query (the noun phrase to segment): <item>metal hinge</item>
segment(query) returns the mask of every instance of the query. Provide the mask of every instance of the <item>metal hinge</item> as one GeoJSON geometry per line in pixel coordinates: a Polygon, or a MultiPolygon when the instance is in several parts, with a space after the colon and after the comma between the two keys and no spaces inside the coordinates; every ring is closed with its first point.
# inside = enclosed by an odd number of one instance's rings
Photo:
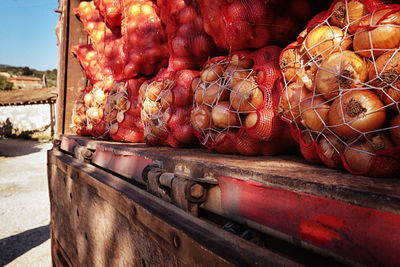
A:
{"type": "Polygon", "coordinates": [[[196,216],[198,216],[198,208],[200,204],[206,200],[207,194],[206,187],[199,182],[198,179],[193,179],[168,172],[165,170],[158,167],[157,165],[152,164],[147,166],[143,171],[143,178],[147,183],[147,191],[154,195],[163,199],[196,216]]]}

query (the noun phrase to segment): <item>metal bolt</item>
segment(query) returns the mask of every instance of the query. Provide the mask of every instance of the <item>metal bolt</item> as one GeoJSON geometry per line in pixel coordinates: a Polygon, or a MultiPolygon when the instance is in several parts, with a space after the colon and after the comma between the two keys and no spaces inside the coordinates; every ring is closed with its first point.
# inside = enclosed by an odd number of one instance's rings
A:
{"type": "Polygon", "coordinates": [[[88,160],[92,159],[93,155],[93,152],[91,150],[87,149],[86,148],[83,152],[83,157],[88,160]]]}
{"type": "Polygon", "coordinates": [[[52,141],[54,147],[59,147],[61,144],[61,140],[59,139],[53,139],[53,143],[52,141]]]}
{"type": "Polygon", "coordinates": [[[194,183],[196,184],[193,184],[190,188],[190,193],[191,197],[195,198],[196,199],[200,199],[204,194],[204,189],[202,185],[194,183]]]}

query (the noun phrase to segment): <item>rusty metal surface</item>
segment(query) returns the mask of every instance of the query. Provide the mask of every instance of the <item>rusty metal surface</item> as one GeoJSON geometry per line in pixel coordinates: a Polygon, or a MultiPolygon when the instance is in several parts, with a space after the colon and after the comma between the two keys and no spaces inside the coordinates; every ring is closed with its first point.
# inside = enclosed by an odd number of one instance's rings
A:
{"type": "Polygon", "coordinates": [[[237,265],[256,266],[275,265],[296,266],[296,263],[274,252],[264,249],[206,222],[192,216],[170,204],[162,201],[158,198],[96,167],[73,158],[57,150],[48,152],[50,197],[51,201],[52,236],[60,245],[74,266],[101,265],[126,265],[135,266],[139,265],[154,266],[226,266],[237,265]]]}

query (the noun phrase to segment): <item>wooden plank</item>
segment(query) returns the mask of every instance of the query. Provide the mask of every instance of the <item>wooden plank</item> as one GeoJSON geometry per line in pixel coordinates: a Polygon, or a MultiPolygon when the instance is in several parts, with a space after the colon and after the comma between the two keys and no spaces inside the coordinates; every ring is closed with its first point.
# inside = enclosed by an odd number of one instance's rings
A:
{"type": "Polygon", "coordinates": [[[73,9],[77,7],[81,1],[79,0],[68,0],[68,12],[66,15],[68,18],[67,22],[68,26],[68,36],[66,40],[66,44],[64,56],[65,62],[65,86],[62,98],[64,102],[63,105],[63,118],[57,118],[57,120],[62,119],[63,123],[63,133],[74,133],[70,127],[74,102],[78,97],[81,90],[85,88],[87,80],[84,71],[70,50],[72,46],[82,44],[87,44],[88,38],[82,24],[74,14],[73,9]]]}
{"type": "Polygon", "coordinates": [[[51,151],[48,155],[48,163],[55,166],[68,166],[66,180],[54,173],[50,176],[51,204],[51,216],[54,227],[54,235],[75,266],[99,265],[158,266],[231,266],[232,264],[249,266],[280,265],[292,266],[296,263],[278,254],[255,245],[200,219],[191,216],[172,205],[164,202],[144,191],[139,189],[120,179],[93,166],[79,162],[71,157],[56,151],[51,151]]]}
{"type": "Polygon", "coordinates": [[[68,17],[69,15],[68,0],[59,0],[60,15],[59,16],[58,35],[60,39],[59,41],[58,56],[57,81],[58,97],[56,103],[56,122],[55,131],[56,135],[62,134],[64,125],[65,86],[66,70],[66,56],[68,37],[68,17]]]}

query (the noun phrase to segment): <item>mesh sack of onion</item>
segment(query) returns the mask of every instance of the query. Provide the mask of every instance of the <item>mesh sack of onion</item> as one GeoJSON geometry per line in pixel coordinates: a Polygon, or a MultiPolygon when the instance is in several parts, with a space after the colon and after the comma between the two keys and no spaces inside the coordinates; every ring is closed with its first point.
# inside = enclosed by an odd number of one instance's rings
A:
{"type": "Polygon", "coordinates": [[[254,48],[261,48],[267,45],[273,44],[278,45],[287,45],[289,41],[294,39],[302,28],[304,28],[309,18],[318,10],[328,7],[326,1],[308,0],[288,0],[284,1],[274,0],[269,1],[263,0],[198,0],[204,23],[205,32],[211,36],[218,47],[232,51],[254,48]]]}
{"type": "Polygon", "coordinates": [[[112,26],[116,27],[121,26],[121,13],[122,7],[121,0],[94,0],[94,3],[97,8],[100,12],[100,13],[105,19],[106,23],[112,26]]]}
{"type": "Polygon", "coordinates": [[[125,78],[124,71],[124,49],[122,36],[120,27],[111,27],[105,23],[105,21],[96,7],[93,1],[82,1],[78,7],[74,11],[76,15],[80,18],[87,33],[90,38],[92,46],[97,54],[97,59],[99,63],[101,71],[101,74],[104,78],[119,81],[125,78]]]}
{"type": "Polygon", "coordinates": [[[72,124],[71,126],[78,135],[90,135],[99,138],[107,138],[108,134],[108,128],[105,122],[104,115],[104,109],[106,100],[108,95],[107,84],[100,82],[96,82],[93,86],[89,86],[84,89],[81,93],[77,100],[74,102],[74,106],[72,112],[72,124]]]}
{"type": "Polygon", "coordinates": [[[310,21],[307,28],[299,35],[296,41],[284,49],[280,57],[280,64],[283,74],[285,89],[280,101],[280,115],[290,123],[294,137],[298,140],[303,155],[309,162],[322,163],[331,168],[345,169],[354,174],[376,177],[394,177],[400,175],[400,66],[400,7],[396,5],[384,5],[377,1],[351,0],[349,1],[335,1],[329,10],[318,15],[310,21]]]}
{"type": "Polygon", "coordinates": [[[264,0],[235,0],[231,1],[225,0],[198,0],[203,18],[205,32],[211,36],[218,47],[225,49],[235,51],[250,48],[260,48],[265,46],[270,40],[270,30],[269,26],[272,22],[270,13],[264,0]]]}
{"type": "Polygon", "coordinates": [[[126,78],[134,78],[140,76],[152,76],[156,74],[160,68],[167,66],[168,60],[168,53],[167,36],[164,28],[158,14],[158,7],[152,1],[146,0],[122,0],[122,31],[125,60],[124,73],[126,78]]]}
{"type": "Polygon", "coordinates": [[[216,45],[210,36],[205,33],[202,19],[197,1],[171,0],[158,0],[157,4],[160,9],[160,16],[165,26],[168,37],[168,45],[170,57],[169,67],[176,70],[185,69],[195,69],[199,70],[209,57],[216,55],[216,45]]]}
{"type": "Polygon", "coordinates": [[[115,82],[112,87],[106,101],[104,111],[104,120],[107,125],[110,138],[116,141],[133,142],[144,142],[143,133],[143,123],[141,122],[139,101],[138,95],[139,89],[145,78],[141,78],[139,79],[130,79],[125,82],[115,82]]]}
{"type": "Polygon", "coordinates": [[[199,71],[187,70],[182,70],[176,71],[169,69],[163,69],[158,73],[156,77],[143,83],[139,90],[139,96],[141,107],[141,116],[144,126],[144,138],[146,143],[150,145],[164,145],[176,148],[181,147],[192,147],[198,144],[197,140],[190,125],[190,112],[192,107],[193,95],[191,88],[191,82],[198,75],[199,71]]]}
{"type": "Polygon", "coordinates": [[[194,102],[191,114],[191,124],[200,142],[208,148],[221,153],[238,153],[244,155],[271,155],[281,153],[293,147],[294,143],[291,137],[290,132],[284,122],[278,117],[278,108],[279,98],[282,92],[282,88],[277,86],[280,75],[278,61],[281,48],[274,46],[269,46],[253,52],[245,51],[237,51],[226,57],[215,57],[206,63],[199,76],[192,81],[192,89],[194,93],[194,102]]]}
{"type": "Polygon", "coordinates": [[[101,74],[101,68],[98,61],[98,57],[96,52],[93,48],[91,44],[86,44],[88,45],[78,45],[71,47],[71,51],[76,57],[83,69],[87,78],[88,78],[91,84],[93,84],[97,82],[102,80],[103,78],[101,74]]]}

